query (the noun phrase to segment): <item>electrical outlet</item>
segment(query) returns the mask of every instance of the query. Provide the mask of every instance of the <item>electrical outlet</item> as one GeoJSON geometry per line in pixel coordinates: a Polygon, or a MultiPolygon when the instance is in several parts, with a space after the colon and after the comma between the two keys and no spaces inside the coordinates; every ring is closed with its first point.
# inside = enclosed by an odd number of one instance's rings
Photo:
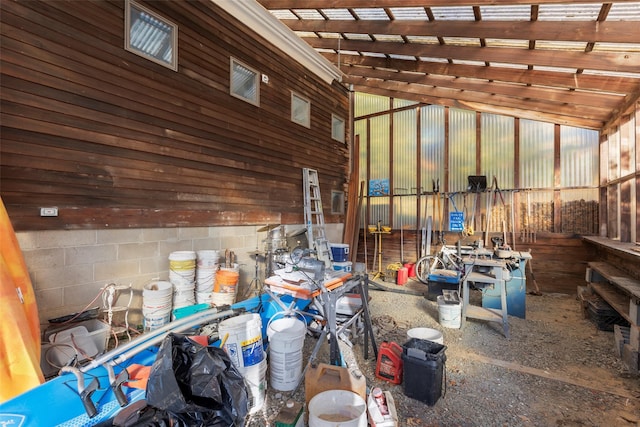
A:
{"type": "Polygon", "coordinates": [[[56,207],[41,207],[40,210],[40,216],[43,217],[54,217],[58,216],[58,208],[56,207]]]}

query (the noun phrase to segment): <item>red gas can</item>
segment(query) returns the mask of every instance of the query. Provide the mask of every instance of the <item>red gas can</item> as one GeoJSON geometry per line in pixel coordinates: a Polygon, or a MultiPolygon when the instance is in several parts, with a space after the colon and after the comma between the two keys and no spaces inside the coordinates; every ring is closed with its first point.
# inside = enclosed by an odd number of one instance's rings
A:
{"type": "Polygon", "coordinates": [[[405,267],[401,267],[403,268],[398,269],[397,276],[397,285],[403,285],[407,283],[408,277],[408,269],[405,267]]]}
{"type": "Polygon", "coordinates": [[[379,378],[394,384],[400,384],[402,380],[403,365],[402,354],[403,350],[401,346],[394,342],[382,342],[379,349],[375,375],[379,378]]]}

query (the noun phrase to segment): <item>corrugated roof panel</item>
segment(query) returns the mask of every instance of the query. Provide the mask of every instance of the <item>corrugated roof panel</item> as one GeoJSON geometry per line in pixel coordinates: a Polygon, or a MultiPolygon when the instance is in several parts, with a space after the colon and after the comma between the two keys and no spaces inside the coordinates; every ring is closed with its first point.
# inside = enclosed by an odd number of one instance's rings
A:
{"type": "Polygon", "coordinates": [[[629,21],[640,21],[640,2],[631,2],[629,3],[613,3],[611,8],[607,16],[608,21],[618,20],[629,21]]]}
{"type": "Polygon", "coordinates": [[[570,73],[576,73],[577,69],[573,68],[556,67],[542,66],[534,66],[533,68],[534,70],[545,71],[561,72],[570,73]]]}
{"type": "Polygon", "coordinates": [[[427,20],[428,17],[423,7],[394,7],[390,9],[392,13],[396,20],[427,20]]]}
{"type": "Polygon", "coordinates": [[[473,65],[476,66],[483,66],[486,64],[485,63],[481,61],[463,60],[457,59],[455,59],[451,61],[455,64],[473,65]]]}
{"type": "Polygon", "coordinates": [[[592,50],[595,52],[601,51],[626,52],[640,52],[640,43],[636,44],[626,43],[610,43],[596,42],[592,50]]]}
{"type": "Polygon", "coordinates": [[[527,65],[521,64],[502,63],[498,62],[492,62],[491,65],[493,67],[511,68],[518,69],[528,69],[527,65]]]}
{"type": "Polygon", "coordinates": [[[355,20],[355,19],[351,13],[346,9],[322,9],[322,13],[330,19],[341,20],[355,20]]]}
{"type": "Polygon", "coordinates": [[[281,19],[297,19],[297,18],[291,11],[287,9],[282,9],[284,10],[270,10],[270,11],[276,18],[281,19]]]}
{"type": "Polygon", "coordinates": [[[437,37],[433,36],[408,36],[406,37],[408,41],[413,43],[428,44],[439,44],[439,41],[437,37]]]}
{"type": "Polygon", "coordinates": [[[445,63],[447,63],[448,62],[446,58],[441,58],[425,57],[421,56],[417,58],[420,59],[418,60],[425,62],[445,63]]]}
{"type": "Polygon", "coordinates": [[[563,4],[541,4],[539,7],[538,19],[542,21],[595,21],[599,14],[601,8],[601,4],[562,3],[563,4]]]}
{"type": "Polygon", "coordinates": [[[415,60],[415,56],[401,55],[390,54],[389,57],[393,59],[397,59],[414,61],[415,60]]]}
{"type": "Polygon", "coordinates": [[[400,35],[396,35],[378,34],[373,34],[377,41],[390,42],[396,42],[403,43],[404,41],[400,35]]]}
{"type": "MultiPolygon", "coordinates": [[[[628,78],[640,78],[640,71],[637,73],[627,73],[610,71],[590,70],[585,69],[582,74],[589,75],[602,75],[615,77],[628,78]]],[[[640,84],[640,82],[637,83],[640,84]]]]}
{"type": "Polygon", "coordinates": [[[468,6],[460,6],[456,7],[432,7],[431,9],[433,13],[436,20],[444,20],[465,21],[463,20],[471,21],[475,20],[472,7],[468,6]]]}
{"type": "Polygon", "coordinates": [[[342,36],[341,35],[337,33],[323,32],[318,32],[318,36],[321,38],[329,39],[333,39],[342,38],[342,36]]]}
{"type": "Polygon", "coordinates": [[[345,38],[349,40],[359,40],[372,41],[371,37],[367,34],[346,33],[344,33],[344,34],[345,38]]]}
{"type": "Polygon", "coordinates": [[[382,53],[374,52],[361,52],[362,54],[362,56],[377,57],[386,57],[386,55],[382,53]]]}
{"type": "Polygon", "coordinates": [[[480,38],[474,38],[452,37],[443,37],[444,42],[448,45],[459,46],[467,46],[480,47],[480,38]]]}
{"type": "Polygon", "coordinates": [[[501,47],[516,48],[529,49],[529,41],[527,40],[502,39],[491,38],[487,38],[485,41],[487,47],[501,47]]]}
{"type": "Polygon", "coordinates": [[[584,51],[587,45],[587,42],[575,42],[559,41],[538,40],[536,43],[536,49],[543,50],[550,50],[573,51],[584,51]]]}
{"type": "Polygon", "coordinates": [[[320,20],[324,19],[323,17],[317,10],[313,9],[294,9],[295,14],[300,18],[303,19],[320,19],[320,20]]]}
{"type": "Polygon", "coordinates": [[[358,18],[365,20],[390,20],[390,19],[386,12],[381,8],[355,8],[353,9],[358,18]]]}
{"type": "Polygon", "coordinates": [[[531,9],[529,5],[506,5],[502,6],[492,5],[480,6],[481,15],[483,20],[507,21],[518,20],[530,20],[531,13],[531,9]]]}

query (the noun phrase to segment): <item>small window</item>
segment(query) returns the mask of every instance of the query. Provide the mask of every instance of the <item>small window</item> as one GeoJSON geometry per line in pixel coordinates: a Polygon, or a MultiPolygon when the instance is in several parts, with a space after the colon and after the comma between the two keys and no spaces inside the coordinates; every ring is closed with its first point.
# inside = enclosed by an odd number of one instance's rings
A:
{"type": "Polygon", "coordinates": [[[177,71],[177,39],[178,27],[173,23],[163,18],[157,14],[131,0],[127,0],[125,7],[125,49],[157,63],[177,71]]]}
{"type": "Polygon", "coordinates": [[[332,114],[332,138],[343,143],[345,142],[345,122],[342,118],[332,114]]]}
{"type": "Polygon", "coordinates": [[[241,63],[235,59],[231,57],[231,77],[230,94],[258,106],[259,104],[259,84],[260,74],[255,70],[241,63]]]}
{"type": "Polygon", "coordinates": [[[292,121],[308,128],[310,128],[310,101],[296,93],[292,92],[291,97],[291,119],[292,121]]]}

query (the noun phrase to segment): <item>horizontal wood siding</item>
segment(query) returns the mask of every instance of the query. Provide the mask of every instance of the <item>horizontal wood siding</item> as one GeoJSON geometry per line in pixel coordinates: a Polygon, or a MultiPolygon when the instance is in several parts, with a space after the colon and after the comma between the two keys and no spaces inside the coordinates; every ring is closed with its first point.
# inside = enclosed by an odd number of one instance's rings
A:
{"type": "MultiPolygon", "coordinates": [[[[53,2],[3,1],[1,13],[2,82],[1,105],[2,132],[1,157],[2,172],[0,192],[16,230],[176,226],[229,225],[303,222],[302,167],[318,169],[324,204],[329,207],[331,190],[344,190],[348,163],[348,146],[331,139],[331,113],[349,118],[349,94],[340,84],[329,85],[206,0],[185,2],[155,1],[140,2],[178,25],[178,72],[171,70],[124,50],[124,1],[59,1],[53,2]],[[269,84],[261,84],[259,108],[229,95],[229,69],[232,56],[269,77],[269,84]],[[309,129],[290,121],[291,90],[311,99],[311,125],[309,129]],[[40,206],[58,206],[59,217],[40,218],[40,206]]],[[[326,221],[340,222],[342,217],[327,215],[326,221]]]]}

